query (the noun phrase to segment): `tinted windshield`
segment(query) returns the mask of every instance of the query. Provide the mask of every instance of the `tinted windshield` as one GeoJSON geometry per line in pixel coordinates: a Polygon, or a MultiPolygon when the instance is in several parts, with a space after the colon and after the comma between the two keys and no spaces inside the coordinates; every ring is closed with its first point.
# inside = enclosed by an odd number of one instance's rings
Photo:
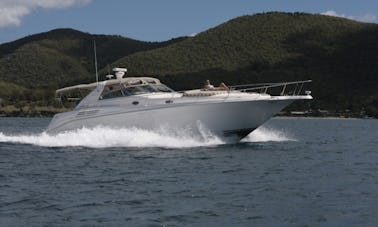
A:
{"type": "Polygon", "coordinates": [[[173,90],[164,85],[160,84],[158,85],[148,85],[132,87],[127,87],[122,89],[122,91],[125,96],[130,95],[135,95],[147,93],[160,92],[173,92],[173,90]]]}
{"type": "Polygon", "coordinates": [[[173,90],[166,86],[162,84],[157,84],[159,85],[148,85],[151,87],[157,92],[173,92],[173,90]]]}
{"type": "Polygon", "coordinates": [[[124,87],[118,86],[109,86],[105,88],[101,96],[100,95],[100,99],[106,99],[119,97],[126,96],[143,94],[147,93],[162,92],[173,92],[173,90],[166,86],[162,84],[147,84],[149,85],[135,86],[124,87]]]}

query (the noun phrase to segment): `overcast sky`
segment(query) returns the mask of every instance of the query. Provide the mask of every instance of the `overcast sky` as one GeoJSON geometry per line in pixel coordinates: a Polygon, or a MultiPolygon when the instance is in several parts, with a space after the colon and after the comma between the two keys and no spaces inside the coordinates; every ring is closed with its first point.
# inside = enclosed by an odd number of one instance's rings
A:
{"type": "Polygon", "coordinates": [[[160,41],[182,36],[193,35],[231,19],[239,16],[272,11],[297,12],[318,13],[347,18],[360,21],[378,23],[378,0],[360,0],[356,1],[346,0],[0,0],[0,44],[18,39],[25,36],[51,30],[57,28],[73,28],[78,30],[95,34],[114,34],[145,41],[160,41]]]}

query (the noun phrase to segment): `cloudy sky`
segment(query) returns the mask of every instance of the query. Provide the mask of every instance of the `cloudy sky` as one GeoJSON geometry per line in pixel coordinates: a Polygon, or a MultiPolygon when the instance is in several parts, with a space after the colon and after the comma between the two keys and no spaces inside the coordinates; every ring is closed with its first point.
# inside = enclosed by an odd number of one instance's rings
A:
{"type": "Polygon", "coordinates": [[[378,23],[378,0],[273,0],[0,0],[0,44],[18,39],[25,36],[51,30],[57,28],[72,28],[86,32],[98,34],[114,34],[147,41],[161,41],[180,36],[192,35],[210,28],[235,17],[250,14],[273,11],[319,13],[327,15],[343,17],[360,21],[378,23]]]}

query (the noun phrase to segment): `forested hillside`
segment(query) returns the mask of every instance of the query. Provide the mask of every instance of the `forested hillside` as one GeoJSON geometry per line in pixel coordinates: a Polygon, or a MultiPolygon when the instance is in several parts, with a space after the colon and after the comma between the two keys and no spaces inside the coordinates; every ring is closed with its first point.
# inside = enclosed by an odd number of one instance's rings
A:
{"type": "Polygon", "coordinates": [[[185,38],[174,39],[166,42],[147,42],[139,41],[118,36],[94,35],[70,29],[57,29],[48,32],[30,36],[24,38],[13,42],[0,45],[0,80],[7,81],[31,88],[39,88],[41,87],[55,89],[59,87],[82,82],[88,82],[93,80],[94,68],[94,39],[96,42],[99,68],[102,68],[120,58],[128,55],[137,52],[163,47],[181,40],[185,38]]]}
{"type": "Polygon", "coordinates": [[[362,112],[378,117],[378,25],[358,22],[341,18],[300,13],[279,13],[273,12],[239,17],[191,37],[174,39],[167,42],[153,43],[134,40],[118,36],[93,35],[69,29],[60,29],[27,37],[0,46],[0,80],[23,86],[28,92],[34,92],[27,89],[36,88],[49,91],[64,86],[93,81],[93,40],[96,39],[101,78],[108,72],[108,65],[128,68],[130,75],[156,76],[177,90],[200,87],[204,79],[211,79],[215,84],[223,81],[229,84],[236,84],[258,82],[276,82],[296,80],[313,79],[312,89],[315,100],[307,106],[293,106],[297,108],[327,109],[333,112],[362,112]]]}

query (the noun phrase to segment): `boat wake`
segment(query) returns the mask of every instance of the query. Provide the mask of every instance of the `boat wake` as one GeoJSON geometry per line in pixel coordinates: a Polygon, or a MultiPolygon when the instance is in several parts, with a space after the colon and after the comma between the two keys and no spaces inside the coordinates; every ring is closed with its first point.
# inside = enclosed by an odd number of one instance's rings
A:
{"type": "Polygon", "coordinates": [[[1,132],[0,133],[0,142],[4,142],[30,144],[39,146],[54,147],[79,146],[96,148],[111,147],[155,147],[178,148],[208,146],[223,144],[223,141],[205,131],[201,132],[201,136],[192,136],[186,129],[179,132],[166,129],[162,129],[154,131],[138,129],[139,128],[124,128],[116,129],[100,126],[92,129],[84,128],[66,132],[60,133],[56,135],[51,135],[44,132],[43,133],[27,135],[7,135],[1,132]]]}
{"type": "MultiPolygon", "coordinates": [[[[84,128],[73,131],[66,132],[55,135],[50,135],[46,133],[7,135],[0,131],[0,142],[5,143],[19,143],[47,147],[60,147],[77,146],[97,148],[112,147],[151,147],[174,148],[180,148],[223,145],[227,143],[202,128],[200,134],[195,136],[188,130],[174,130],[162,129],[155,131],[144,130],[136,128],[131,128],[115,129],[104,127],[97,127],[93,129],[84,128]]],[[[292,141],[293,140],[280,131],[269,128],[261,127],[242,140],[242,142],[292,141]]]]}
{"type": "Polygon", "coordinates": [[[298,141],[286,132],[269,127],[261,126],[246,137],[241,141],[244,142],[275,142],[294,141],[298,141]]]}

